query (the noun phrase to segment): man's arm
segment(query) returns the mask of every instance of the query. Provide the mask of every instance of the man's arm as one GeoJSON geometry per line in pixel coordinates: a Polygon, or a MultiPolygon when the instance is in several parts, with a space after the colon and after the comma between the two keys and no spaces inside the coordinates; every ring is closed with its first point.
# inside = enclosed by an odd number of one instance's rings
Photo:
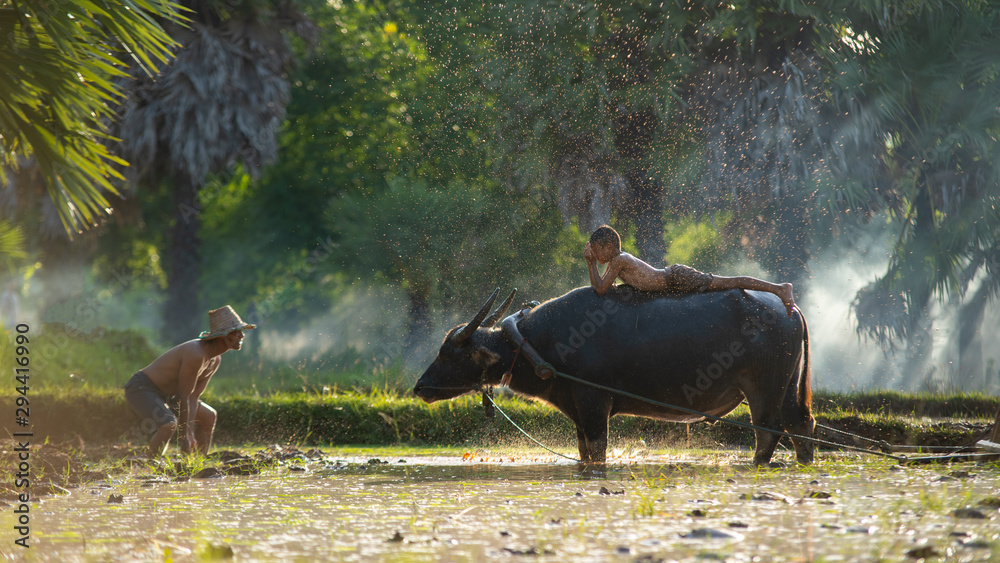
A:
{"type": "MultiPolygon", "coordinates": [[[[181,450],[186,453],[196,451],[197,445],[194,435],[194,418],[196,413],[201,392],[196,392],[199,384],[198,374],[202,366],[200,360],[185,354],[179,372],[178,379],[177,396],[179,400],[178,416],[179,420],[178,429],[178,440],[181,450]]],[[[204,391],[204,385],[200,390],[204,391]]]]}
{"type": "MultiPolygon", "coordinates": [[[[217,356],[210,360],[206,370],[206,373],[199,378],[193,392],[194,401],[196,406],[207,386],[212,376],[218,369],[221,364],[221,358],[217,356]]],[[[197,412],[195,411],[192,416],[197,412]]]]}

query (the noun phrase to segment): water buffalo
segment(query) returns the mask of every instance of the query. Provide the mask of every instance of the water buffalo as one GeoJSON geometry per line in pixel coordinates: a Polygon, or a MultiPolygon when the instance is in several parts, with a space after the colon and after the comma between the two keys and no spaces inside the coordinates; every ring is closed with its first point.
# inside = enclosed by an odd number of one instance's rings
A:
{"type": "MultiPolygon", "coordinates": [[[[797,311],[790,319],[781,300],[771,293],[737,290],[681,295],[642,292],[621,284],[601,297],[590,287],[579,288],[505,320],[501,325],[495,325],[514,295],[488,317],[499,287],[472,321],[449,331],[435,359],[415,384],[414,393],[429,404],[499,384],[509,369],[506,382],[515,393],[546,401],[575,422],[581,461],[599,463],[605,461],[610,416],[618,414],[642,416],[677,422],[696,422],[705,418],[638,400],[534,369],[526,349],[552,365],[558,372],[661,402],[717,416],[726,415],[746,398],[754,425],[811,437],[815,422],[812,416],[808,336],[805,320],[797,311]],[[520,350],[514,344],[521,335],[528,345],[520,350]],[[515,335],[504,334],[503,325],[513,325],[515,335]]],[[[780,437],[762,430],[755,430],[755,464],[768,464],[780,437]]],[[[800,463],[812,462],[814,446],[809,440],[792,440],[800,463]]]]}

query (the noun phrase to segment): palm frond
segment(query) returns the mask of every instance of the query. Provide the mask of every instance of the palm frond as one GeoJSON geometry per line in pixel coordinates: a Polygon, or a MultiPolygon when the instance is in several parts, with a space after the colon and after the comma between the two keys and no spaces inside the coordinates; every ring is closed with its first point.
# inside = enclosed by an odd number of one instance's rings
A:
{"type": "Polygon", "coordinates": [[[875,280],[858,291],[851,305],[857,325],[856,329],[859,336],[863,336],[890,350],[894,349],[896,343],[907,338],[912,321],[907,299],[903,294],[889,290],[883,280],[875,280]]]}
{"type": "Polygon", "coordinates": [[[9,42],[0,52],[0,122],[5,134],[0,137],[0,165],[16,170],[24,157],[33,157],[65,229],[70,232],[86,227],[104,213],[107,203],[102,192],[116,192],[112,183],[122,162],[109,154],[104,144],[105,133],[102,119],[110,115],[110,103],[120,94],[111,79],[124,73],[122,64],[112,53],[117,50],[138,58],[148,70],[169,59],[176,44],[161,28],[157,20],[180,22],[177,6],[171,3],[148,0],[97,3],[86,1],[68,3],[29,0],[0,7],[0,34],[9,42]]]}
{"type": "Polygon", "coordinates": [[[15,261],[26,257],[25,242],[24,235],[20,228],[9,221],[5,220],[0,220],[0,263],[3,263],[8,269],[12,269],[15,261]]]}
{"type": "MultiPolygon", "coordinates": [[[[277,155],[276,133],[283,119],[290,94],[287,72],[295,60],[281,25],[261,25],[254,14],[242,13],[213,24],[193,22],[189,28],[171,28],[172,35],[184,45],[170,65],[154,76],[147,76],[140,67],[133,67],[130,75],[117,80],[127,99],[120,107],[112,132],[121,141],[114,144],[114,150],[133,165],[125,173],[130,183],[138,183],[165,173],[202,181],[209,173],[224,171],[238,163],[253,175],[277,155]]],[[[296,29],[308,29],[303,16],[288,3],[279,3],[279,10],[271,16],[296,29]]]]}

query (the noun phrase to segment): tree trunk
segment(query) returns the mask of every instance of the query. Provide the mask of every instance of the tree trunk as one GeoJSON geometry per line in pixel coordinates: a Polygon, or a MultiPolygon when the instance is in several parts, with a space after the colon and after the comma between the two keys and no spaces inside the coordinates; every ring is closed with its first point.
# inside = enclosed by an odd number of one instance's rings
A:
{"type": "Polygon", "coordinates": [[[175,221],[169,233],[168,293],[164,311],[164,337],[170,342],[181,342],[197,337],[200,332],[208,329],[207,318],[199,302],[200,248],[198,235],[200,220],[197,196],[199,185],[193,180],[178,174],[174,195],[174,207],[175,221]]]}
{"type": "MultiPolygon", "coordinates": [[[[622,104],[617,111],[614,124],[615,146],[623,162],[623,173],[631,187],[635,198],[624,211],[635,226],[636,243],[642,259],[656,267],[662,267],[665,262],[666,247],[663,237],[663,191],[661,182],[650,176],[647,164],[647,157],[658,127],[659,118],[652,106],[642,106],[629,111],[622,104]]],[[[609,65],[608,89],[623,91],[641,84],[649,84],[652,75],[648,55],[649,49],[645,38],[625,28],[609,37],[604,46],[616,55],[618,65],[609,65]]]]}
{"type": "Polygon", "coordinates": [[[985,379],[981,331],[983,319],[991,288],[989,284],[984,282],[959,310],[957,323],[958,327],[958,355],[959,363],[958,372],[960,385],[963,390],[985,390],[987,383],[985,379]]]}
{"type": "Polygon", "coordinates": [[[409,300],[409,324],[405,341],[404,355],[408,356],[414,352],[427,335],[430,328],[430,317],[429,290],[418,288],[412,288],[407,291],[407,295],[409,300]]]}
{"type": "Polygon", "coordinates": [[[644,170],[631,172],[627,177],[632,187],[636,197],[629,210],[629,214],[636,227],[636,243],[642,259],[656,267],[661,267],[665,266],[666,245],[664,240],[663,207],[663,192],[660,183],[654,179],[647,177],[646,172],[644,170]]]}
{"type": "Polygon", "coordinates": [[[655,267],[662,267],[665,261],[666,247],[663,237],[663,192],[661,182],[649,176],[649,171],[641,165],[646,159],[656,126],[656,115],[651,108],[644,108],[635,112],[623,115],[616,121],[615,143],[619,153],[626,162],[634,163],[633,168],[624,170],[624,174],[631,186],[634,197],[625,210],[627,217],[634,223],[636,242],[641,258],[655,267]]]}
{"type": "MultiPolygon", "coordinates": [[[[928,316],[928,308],[933,289],[927,272],[920,270],[927,267],[923,260],[915,260],[910,258],[910,271],[904,272],[905,276],[910,276],[917,282],[910,294],[908,301],[909,326],[907,332],[907,347],[904,365],[902,370],[904,389],[915,389],[915,384],[923,381],[925,374],[925,368],[933,349],[932,331],[933,319],[928,316]]],[[[933,213],[928,188],[922,171],[918,183],[919,192],[914,202],[916,214],[914,228],[914,238],[922,255],[932,245],[934,236],[933,213]]]]}
{"type": "Polygon", "coordinates": [[[767,263],[762,265],[773,274],[775,282],[790,282],[796,285],[796,294],[801,296],[804,288],[800,283],[808,279],[806,265],[809,258],[807,244],[810,238],[808,222],[804,214],[805,205],[798,194],[787,194],[777,198],[774,204],[774,215],[775,235],[766,244],[767,263]]]}
{"type": "Polygon", "coordinates": [[[932,335],[933,319],[927,315],[926,303],[918,312],[912,313],[916,318],[911,324],[908,334],[904,360],[901,370],[904,390],[919,390],[923,384],[929,383],[928,378],[927,365],[933,351],[933,340],[932,335]]]}

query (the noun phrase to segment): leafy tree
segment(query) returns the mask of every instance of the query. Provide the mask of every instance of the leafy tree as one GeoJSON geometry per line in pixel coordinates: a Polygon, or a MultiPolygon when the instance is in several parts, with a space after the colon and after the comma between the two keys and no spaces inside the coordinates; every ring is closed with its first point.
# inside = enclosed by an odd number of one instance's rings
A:
{"type": "Polygon", "coordinates": [[[308,16],[327,32],[302,55],[303,63],[291,77],[295,85],[280,143],[283,158],[254,182],[239,174],[229,183],[211,184],[202,191],[206,257],[204,275],[214,281],[206,293],[252,304],[260,321],[275,326],[327,312],[326,304],[351,280],[404,286],[410,302],[411,349],[425,335],[432,309],[463,312],[481,303],[484,293],[495,284],[516,285],[524,292],[550,296],[552,288],[563,289],[564,272],[574,264],[583,243],[566,234],[555,210],[541,205],[533,194],[498,194],[488,172],[484,130],[489,130],[489,108],[457,104],[468,85],[428,56],[425,38],[417,24],[412,3],[319,3],[307,7],[308,16]],[[407,241],[390,241],[401,246],[393,253],[371,239],[386,224],[406,222],[435,248],[456,249],[455,239],[478,240],[474,268],[454,269],[437,259],[425,258],[405,270],[393,265],[392,258],[416,252],[407,241]],[[455,209],[455,213],[423,213],[419,206],[426,199],[432,209],[455,209]],[[572,253],[560,245],[572,238],[572,253]],[[420,227],[417,215],[433,224],[420,227]]]}
{"type": "Polygon", "coordinates": [[[283,159],[262,172],[256,181],[240,170],[229,182],[213,183],[202,195],[206,255],[214,258],[206,262],[203,275],[215,282],[204,290],[207,297],[255,304],[260,320],[275,324],[322,312],[331,295],[327,246],[331,233],[326,211],[330,201],[343,192],[369,193],[385,189],[387,176],[414,174],[418,168],[427,176],[440,176],[427,161],[425,146],[415,137],[421,126],[412,104],[430,90],[433,71],[403,9],[376,3],[343,3],[315,2],[302,5],[306,15],[324,32],[310,45],[298,44],[298,56],[302,62],[289,76],[293,86],[287,114],[278,142],[283,159]],[[226,274],[234,269],[247,273],[241,277],[226,274]],[[238,255],[229,251],[235,244],[243,250],[238,255]],[[321,264],[316,264],[316,256],[324,257],[321,264]]]}
{"type": "Polygon", "coordinates": [[[548,294],[567,277],[566,267],[574,265],[583,273],[582,265],[556,257],[570,248],[577,252],[582,241],[565,239],[559,244],[561,233],[560,223],[527,200],[511,201],[502,191],[478,189],[471,185],[431,186],[423,182],[397,178],[389,182],[388,190],[367,194],[346,191],[331,205],[330,214],[337,261],[368,279],[394,282],[405,290],[409,301],[409,325],[405,349],[411,351],[427,338],[432,306],[440,310],[456,310],[452,304],[460,304],[462,312],[473,307],[495,286],[520,287],[523,295],[548,294]]]}

